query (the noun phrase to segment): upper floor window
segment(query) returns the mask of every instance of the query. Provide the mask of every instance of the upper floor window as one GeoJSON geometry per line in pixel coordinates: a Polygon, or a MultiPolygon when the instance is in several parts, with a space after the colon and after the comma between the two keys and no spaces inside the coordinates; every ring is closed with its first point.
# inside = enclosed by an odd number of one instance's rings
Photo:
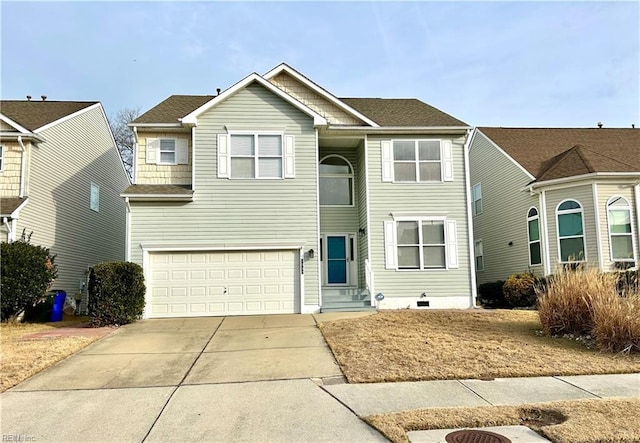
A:
{"type": "Polygon", "coordinates": [[[527,216],[528,237],[529,253],[529,261],[530,265],[538,265],[542,263],[541,250],[540,228],[539,223],[539,215],[538,210],[534,207],[529,209],[527,216]]]}
{"type": "Polygon", "coordinates": [[[230,137],[230,168],[231,178],[283,178],[283,148],[281,135],[261,134],[232,134],[230,137]]]}
{"type": "Polygon", "coordinates": [[[619,196],[614,196],[609,199],[607,203],[608,226],[609,230],[611,259],[613,261],[634,261],[633,242],[633,238],[631,222],[631,208],[627,200],[619,196]]]}
{"type": "Polygon", "coordinates": [[[476,271],[483,271],[484,269],[484,260],[483,247],[483,243],[481,239],[474,241],[474,247],[475,267],[476,271]]]}
{"type": "Polygon", "coordinates": [[[96,183],[91,183],[90,200],[90,209],[97,212],[99,211],[99,185],[95,184],[96,183]]]}
{"type": "Polygon", "coordinates": [[[583,209],[579,202],[572,200],[566,200],[557,207],[557,226],[560,261],[564,263],[579,261],[586,260],[584,235],[583,214],[583,209]]]}
{"type": "Polygon", "coordinates": [[[402,182],[429,182],[434,181],[438,182],[442,180],[442,173],[440,143],[438,140],[394,140],[393,145],[394,173],[395,181],[402,182]]]}
{"type": "Polygon", "coordinates": [[[331,155],[324,158],[320,161],[319,169],[320,177],[319,181],[320,191],[320,205],[327,206],[353,206],[354,194],[353,182],[354,178],[353,169],[350,163],[343,157],[336,155],[331,155]]]}
{"type": "Polygon", "coordinates": [[[481,184],[479,183],[472,187],[472,209],[473,215],[480,215],[483,211],[482,195],[481,184]]]}
{"type": "Polygon", "coordinates": [[[159,160],[159,164],[176,164],[176,143],[175,139],[160,139],[159,160]]]}
{"type": "Polygon", "coordinates": [[[146,164],[172,165],[188,164],[189,148],[188,150],[189,140],[182,138],[146,138],[146,164]]]}

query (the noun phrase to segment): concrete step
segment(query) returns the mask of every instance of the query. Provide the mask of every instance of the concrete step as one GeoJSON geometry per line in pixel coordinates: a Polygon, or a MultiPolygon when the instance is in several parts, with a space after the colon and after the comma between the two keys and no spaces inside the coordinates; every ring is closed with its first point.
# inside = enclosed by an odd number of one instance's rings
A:
{"type": "Polygon", "coordinates": [[[375,306],[371,306],[370,300],[365,300],[353,301],[349,300],[339,301],[329,301],[323,300],[323,304],[321,308],[321,312],[339,312],[356,311],[360,311],[375,310],[375,306]]]}

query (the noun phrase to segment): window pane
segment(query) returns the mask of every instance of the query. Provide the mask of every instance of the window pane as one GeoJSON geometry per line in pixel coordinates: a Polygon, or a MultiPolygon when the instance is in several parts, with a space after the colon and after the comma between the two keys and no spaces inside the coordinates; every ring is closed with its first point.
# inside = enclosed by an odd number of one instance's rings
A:
{"type": "Polygon", "coordinates": [[[419,241],[418,230],[418,222],[409,221],[407,222],[397,222],[397,240],[399,245],[406,244],[413,245],[417,245],[419,241]]]}
{"type": "Polygon", "coordinates": [[[479,256],[475,258],[475,262],[476,270],[481,271],[482,271],[484,267],[483,264],[483,257],[481,256],[479,256]]]}
{"type": "Polygon", "coordinates": [[[476,214],[481,214],[483,211],[483,204],[481,199],[474,202],[475,215],[476,214]]]}
{"type": "Polygon", "coordinates": [[[160,163],[175,163],[175,152],[160,152],[160,163]]]}
{"type": "Polygon", "coordinates": [[[255,178],[254,158],[231,158],[231,178],[255,178]]]}
{"type": "Polygon", "coordinates": [[[255,150],[254,145],[254,135],[231,135],[231,148],[230,152],[232,156],[235,155],[254,155],[255,150]]]}
{"type": "Polygon", "coordinates": [[[169,139],[161,139],[160,142],[160,150],[163,151],[175,151],[175,140],[169,139]]]}
{"type": "Polygon", "coordinates": [[[431,162],[427,163],[420,163],[419,167],[420,171],[420,181],[441,181],[441,164],[438,162],[431,162]]]}
{"type": "Polygon", "coordinates": [[[444,235],[444,223],[439,221],[428,221],[422,223],[423,233],[423,244],[445,244],[444,235]]]}
{"type": "Polygon", "coordinates": [[[398,248],[398,264],[399,268],[410,269],[419,269],[419,247],[407,247],[403,246],[398,248]]]}
{"type": "Polygon", "coordinates": [[[282,150],[281,135],[258,135],[259,155],[262,156],[278,156],[282,155],[282,150]]]}
{"type": "Polygon", "coordinates": [[[570,200],[563,203],[559,206],[558,211],[578,209],[582,207],[575,201],[570,200]]]}
{"type": "Polygon", "coordinates": [[[320,205],[352,205],[352,178],[324,178],[320,177],[320,205]]]}
{"type": "Polygon", "coordinates": [[[536,241],[540,239],[539,232],[539,220],[537,219],[533,219],[535,220],[530,220],[528,223],[529,241],[536,241]]]}
{"type": "Polygon", "coordinates": [[[585,257],[584,250],[583,237],[577,237],[579,238],[562,239],[560,240],[561,256],[561,262],[578,261],[582,261],[585,257]]]}
{"type": "Polygon", "coordinates": [[[346,242],[344,237],[330,236],[327,238],[328,248],[328,259],[346,259],[346,242]]]}
{"type": "Polygon", "coordinates": [[[632,238],[629,234],[624,236],[614,236],[611,238],[612,246],[612,253],[614,259],[633,259],[633,253],[632,238]]]}
{"type": "Polygon", "coordinates": [[[394,176],[396,181],[407,181],[416,182],[416,174],[415,163],[399,163],[395,162],[394,165],[394,176]]]}
{"type": "Polygon", "coordinates": [[[472,187],[472,197],[474,201],[477,200],[481,199],[481,185],[479,184],[472,187]]]}
{"type": "Polygon", "coordinates": [[[609,210],[609,224],[611,233],[631,233],[630,210],[609,210]]]}
{"type": "Polygon", "coordinates": [[[578,235],[582,235],[582,213],[572,213],[570,214],[564,214],[558,215],[559,231],[559,235],[562,237],[578,235]]]}
{"type": "Polygon", "coordinates": [[[440,141],[418,141],[419,159],[421,160],[440,160],[440,141]]]}
{"type": "Polygon", "coordinates": [[[533,217],[538,215],[538,212],[536,208],[531,208],[528,213],[528,217],[533,217]]]}
{"type": "Polygon", "coordinates": [[[529,247],[531,264],[534,265],[541,264],[541,246],[540,242],[530,243],[529,247]]]}
{"type": "Polygon", "coordinates": [[[282,176],[282,158],[259,158],[258,162],[259,168],[259,177],[262,178],[274,178],[272,177],[281,178],[282,176]]]}
{"type": "Polygon", "coordinates": [[[608,206],[611,207],[627,207],[630,205],[629,204],[626,199],[625,199],[621,197],[617,197],[610,202],[608,206]]]}
{"type": "Polygon", "coordinates": [[[393,141],[394,151],[394,160],[415,160],[415,143],[412,141],[393,141]]]}
{"type": "Polygon", "coordinates": [[[346,283],[346,260],[329,260],[327,264],[328,272],[328,283],[346,283]]]}
{"type": "Polygon", "coordinates": [[[330,157],[323,160],[320,166],[320,174],[351,174],[351,170],[348,164],[342,159],[338,157],[330,157]]]}
{"type": "Polygon", "coordinates": [[[426,246],[423,248],[424,260],[424,266],[427,268],[445,268],[445,246],[426,246]]]}

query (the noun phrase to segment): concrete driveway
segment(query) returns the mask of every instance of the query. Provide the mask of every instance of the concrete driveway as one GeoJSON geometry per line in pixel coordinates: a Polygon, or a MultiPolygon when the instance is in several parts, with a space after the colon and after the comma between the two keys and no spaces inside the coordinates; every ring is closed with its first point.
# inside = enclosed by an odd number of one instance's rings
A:
{"type": "Polygon", "coordinates": [[[147,320],[128,325],[71,357],[2,394],[2,435],[22,436],[22,441],[160,441],[180,439],[207,441],[386,441],[378,433],[364,423],[319,385],[342,382],[342,375],[311,314],[266,316],[147,320]]]}

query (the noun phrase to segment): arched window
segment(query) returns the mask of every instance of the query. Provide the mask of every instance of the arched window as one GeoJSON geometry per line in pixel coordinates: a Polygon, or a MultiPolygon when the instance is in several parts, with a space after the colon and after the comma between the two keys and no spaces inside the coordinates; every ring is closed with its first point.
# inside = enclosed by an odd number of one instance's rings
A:
{"type": "Polygon", "coordinates": [[[614,196],[609,199],[607,203],[607,210],[611,257],[611,261],[634,261],[632,229],[631,224],[631,209],[627,200],[619,196],[614,196]]]}
{"type": "Polygon", "coordinates": [[[529,209],[527,216],[528,233],[529,255],[529,261],[530,265],[538,265],[542,263],[541,252],[540,227],[539,224],[539,215],[538,210],[534,207],[529,209]]]}
{"type": "Polygon", "coordinates": [[[320,178],[320,205],[327,206],[353,206],[353,169],[350,163],[344,157],[337,155],[331,155],[322,159],[319,166],[320,178]]]}
{"type": "Polygon", "coordinates": [[[557,226],[560,261],[564,263],[580,261],[585,261],[586,257],[585,248],[583,218],[583,209],[579,202],[572,200],[566,200],[557,206],[557,226]]]}

